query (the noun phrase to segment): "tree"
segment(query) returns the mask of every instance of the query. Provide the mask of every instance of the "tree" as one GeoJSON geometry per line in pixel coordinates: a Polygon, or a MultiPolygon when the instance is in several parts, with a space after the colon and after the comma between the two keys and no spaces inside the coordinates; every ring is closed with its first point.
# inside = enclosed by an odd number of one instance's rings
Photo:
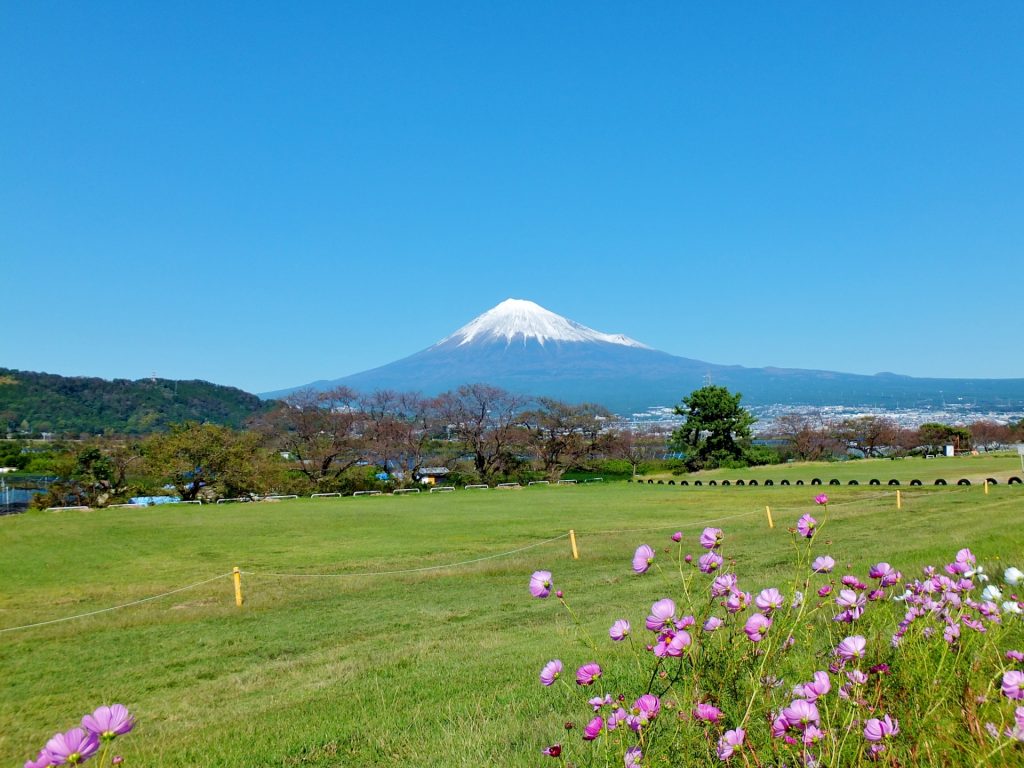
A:
{"type": "Polygon", "coordinates": [[[829,458],[839,452],[845,453],[845,446],[836,434],[833,426],[823,420],[820,413],[810,415],[795,413],[788,413],[781,416],[775,421],[774,434],[789,441],[789,450],[796,459],[814,461],[829,458]]]}
{"type": "Polygon", "coordinates": [[[845,420],[839,425],[838,434],[850,444],[861,450],[866,458],[881,455],[883,447],[892,447],[897,441],[898,427],[892,419],[879,416],[869,415],[845,420]]]}
{"type": "Polygon", "coordinates": [[[184,501],[195,500],[204,490],[217,496],[236,497],[251,495],[262,491],[260,436],[252,432],[237,432],[227,427],[189,422],[172,426],[168,433],[153,434],[143,446],[146,468],[163,482],[173,485],[184,501]]]}
{"type": "Polygon", "coordinates": [[[1009,443],[1012,438],[1012,428],[1008,425],[1001,424],[991,420],[981,420],[968,425],[971,437],[971,444],[977,448],[987,450],[993,447],[1009,443]]]}
{"type": "Polygon", "coordinates": [[[531,437],[531,443],[536,451],[546,475],[552,480],[558,480],[565,471],[578,465],[600,447],[605,421],[611,414],[602,406],[588,403],[577,405],[568,404],[552,398],[539,398],[539,409],[523,416],[531,437]]]}
{"type": "Polygon", "coordinates": [[[923,424],[919,427],[919,444],[925,446],[929,452],[936,453],[941,451],[945,445],[952,444],[955,451],[966,450],[970,445],[970,432],[965,428],[939,423],[931,422],[923,424]]]}
{"type": "Polygon", "coordinates": [[[645,463],[653,460],[664,454],[670,435],[665,427],[657,424],[649,424],[613,431],[608,434],[606,449],[610,457],[626,460],[629,464],[634,479],[645,463]]]}
{"type": "Polygon", "coordinates": [[[526,441],[527,433],[521,422],[520,415],[528,400],[524,397],[484,383],[460,386],[456,391],[443,393],[437,400],[438,412],[454,437],[464,443],[466,448],[473,456],[474,467],[478,476],[485,482],[516,463],[514,450],[526,441]]]}
{"type": "Polygon", "coordinates": [[[365,425],[364,415],[359,406],[357,393],[345,386],[321,392],[310,389],[300,390],[286,397],[278,408],[261,420],[260,430],[274,436],[278,447],[292,454],[298,460],[298,469],[316,486],[334,480],[364,457],[365,449],[363,433],[365,425]]]}
{"type": "Polygon", "coordinates": [[[684,398],[681,405],[675,407],[675,413],[686,417],[686,422],[673,433],[669,446],[686,454],[685,463],[690,471],[720,466],[724,463],[746,463],[745,453],[751,443],[751,426],[756,420],[747,410],[740,406],[741,393],[732,394],[726,387],[710,385],[694,391],[684,398]]]}
{"type": "Polygon", "coordinates": [[[380,390],[361,400],[360,406],[367,420],[364,434],[368,455],[373,457],[374,462],[389,472],[396,468],[409,477],[413,477],[422,466],[438,435],[442,433],[437,414],[436,402],[414,393],[380,390]]]}

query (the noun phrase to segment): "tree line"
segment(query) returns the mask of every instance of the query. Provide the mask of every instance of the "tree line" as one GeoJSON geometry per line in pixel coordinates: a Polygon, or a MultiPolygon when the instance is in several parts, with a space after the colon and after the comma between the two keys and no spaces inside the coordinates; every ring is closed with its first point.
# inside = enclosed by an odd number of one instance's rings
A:
{"type": "Polygon", "coordinates": [[[325,391],[299,390],[251,419],[244,428],[187,421],[144,437],[94,438],[58,446],[12,449],[18,442],[6,441],[3,454],[23,468],[48,473],[57,478],[36,502],[42,506],[77,504],[92,506],[123,502],[132,497],[173,493],[185,500],[246,497],[279,494],[339,493],[412,486],[426,474],[443,474],[445,484],[490,483],[498,481],[557,480],[572,470],[587,470],[613,476],[632,476],[656,468],[679,472],[848,456],[851,450],[867,457],[917,451],[935,453],[951,442],[960,450],[1024,439],[1023,425],[1005,426],[983,421],[966,427],[928,423],[910,431],[883,417],[869,416],[832,423],[812,416],[790,414],[775,421],[772,446],[755,443],[751,429],[756,419],[741,405],[741,395],[714,385],[692,391],[674,411],[685,419],[679,428],[625,426],[600,405],[567,403],[551,398],[530,398],[488,385],[474,383],[435,397],[385,390],[367,394],[340,387],[325,391]]]}

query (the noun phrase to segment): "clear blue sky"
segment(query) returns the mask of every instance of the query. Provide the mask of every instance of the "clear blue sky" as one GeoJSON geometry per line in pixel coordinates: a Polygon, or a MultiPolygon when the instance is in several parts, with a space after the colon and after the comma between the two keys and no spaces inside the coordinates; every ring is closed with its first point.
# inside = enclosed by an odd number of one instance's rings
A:
{"type": "Polygon", "coordinates": [[[1024,233],[1024,3],[763,3],[378,3],[2,3],[0,10],[0,249],[4,317],[0,365],[72,375],[199,378],[261,392],[354,373],[417,352],[507,297],[527,298],[601,331],[627,334],[661,350],[714,362],[963,377],[1024,377],[1024,313],[1020,308],[1024,233]]]}

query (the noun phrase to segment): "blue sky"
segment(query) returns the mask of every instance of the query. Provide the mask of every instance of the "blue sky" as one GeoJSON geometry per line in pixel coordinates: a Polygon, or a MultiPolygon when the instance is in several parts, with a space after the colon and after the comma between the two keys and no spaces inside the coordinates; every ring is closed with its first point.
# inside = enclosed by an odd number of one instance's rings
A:
{"type": "Polygon", "coordinates": [[[261,392],[357,372],[419,351],[507,297],[527,298],[601,331],[626,334],[664,351],[714,362],[961,377],[1024,377],[1019,303],[1024,227],[1024,4],[828,3],[506,3],[4,3],[0,31],[0,263],[7,323],[0,345],[0,365],[76,376],[198,378],[261,392]]]}

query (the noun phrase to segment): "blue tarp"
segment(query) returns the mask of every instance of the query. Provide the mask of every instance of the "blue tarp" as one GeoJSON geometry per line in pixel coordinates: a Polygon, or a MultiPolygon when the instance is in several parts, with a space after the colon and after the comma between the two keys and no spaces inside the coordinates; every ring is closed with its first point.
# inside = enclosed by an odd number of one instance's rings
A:
{"type": "Polygon", "coordinates": [[[134,497],[130,499],[130,503],[140,505],[154,505],[176,503],[180,502],[182,498],[175,496],[147,496],[143,497],[134,497]]]}

